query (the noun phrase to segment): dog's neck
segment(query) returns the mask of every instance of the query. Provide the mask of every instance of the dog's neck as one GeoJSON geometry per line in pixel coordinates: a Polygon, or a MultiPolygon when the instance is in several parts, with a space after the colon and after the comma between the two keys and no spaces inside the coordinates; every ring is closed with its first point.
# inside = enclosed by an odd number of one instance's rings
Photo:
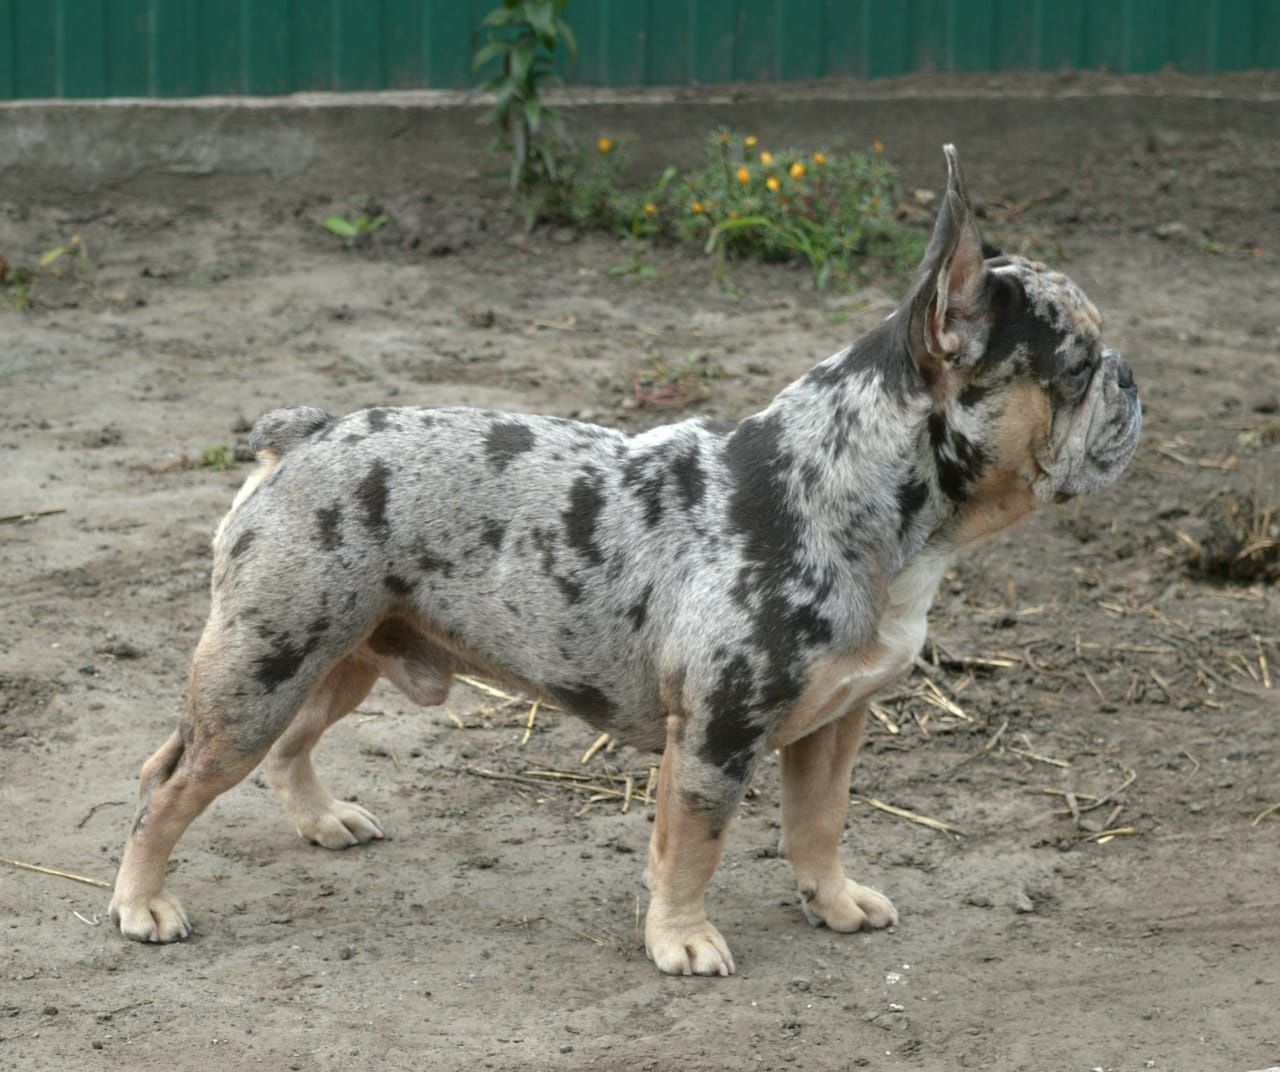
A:
{"type": "Polygon", "coordinates": [[[946,488],[945,460],[951,445],[944,434],[939,448],[939,429],[948,430],[947,418],[936,411],[933,396],[906,350],[899,325],[890,320],[784,389],[765,411],[748,420],[775,422],[780,429],[780,449],[793,476],[787,483],[806,524],[805,542],[811,557],[822,557],[861,583],[886,584],[923,551],[950,557],[949,533],[959,505],[946,488]]]}

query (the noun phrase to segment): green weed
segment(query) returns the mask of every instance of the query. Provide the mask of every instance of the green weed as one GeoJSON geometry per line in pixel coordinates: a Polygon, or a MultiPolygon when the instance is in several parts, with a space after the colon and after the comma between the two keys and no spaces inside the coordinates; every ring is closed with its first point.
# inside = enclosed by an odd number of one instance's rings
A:
{"type": "Polygon", "coordinates": [[[495,95],[497,102],[487,118],[499,127],[493,148],[510,153],[509,187],[521,198],[530,227],[541,213],[541,203],[549,187],[561,182],[560,165],[570,146],[560,116],[541,99],[545,89],[560,82],[552,67],[557,53],[562,50],[572,59],[578,50],[573,31],[560,16],[567,0],[505,0],[485,17],[482,25],[488,40],[474,55],[473,69],[479,69],[496,59],[501,61],[501,71],[485,83],[484,88],[495,95]]]}

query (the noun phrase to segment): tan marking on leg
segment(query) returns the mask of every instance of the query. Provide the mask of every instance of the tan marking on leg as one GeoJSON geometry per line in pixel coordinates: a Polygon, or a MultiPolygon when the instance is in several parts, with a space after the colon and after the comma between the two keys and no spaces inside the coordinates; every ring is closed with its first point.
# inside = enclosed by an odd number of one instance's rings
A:
{"type": "Polygon", "coordinates": [[[310,753],[326,729],[357,707],[365,698],[379,675],[374,661],[354,652],[336,664],[310,694],[288,728],[276,742],[264,761],[264,769],[301,837],[331,849],[340,849],[384,837],[377,818],[360,805],[336,800],[317,779],[310,753]]]}
{"type": "Polygon", "coordinates": [[[189,717],[187,729],[195,725],[189,742],[179,730],[142,767],[139,805],[124,851],[109,911],[125,936],[141,941],[168,942],[187,937],[191,928],[180,902],[163,888],[169,854],[186,827],[220,794],[244,779],[262,756],[245,754],[225,746],[223,738],[201,736],[199,723],[189,717]]]}
{"type": "Polygon", "coordinates": [[[796,875],[806,916],[813,925],[824,925],[841,933],[896,924],[898,915],[888,898],[847,878],[840,863],[838,848],[848,813],[850,773],[860,744],[866,719],[865,706],[781,749],[783,847],[796,875]]]}
{"type": "Polygon", "coordinates": [[[707,919],[704,901],[706,888],[721,857],[727,824],[737,803],[735,799],[723,814],[706,812],[692,807],[681,791],[681,766],[688,760],[677,741],[678,719],[669,719],[666,748],[659,768],[657,813],[649,853],[649,882],[652,896],[645,923],[646,952],[660,970],[670,974],[730,975],[735,969],[733,958],[721,934],[707,919]]]}

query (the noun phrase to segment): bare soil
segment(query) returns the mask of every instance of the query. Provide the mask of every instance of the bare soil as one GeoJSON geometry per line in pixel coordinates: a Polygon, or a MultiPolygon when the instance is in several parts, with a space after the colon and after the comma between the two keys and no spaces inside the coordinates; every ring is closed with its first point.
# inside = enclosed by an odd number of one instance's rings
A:
{"type": "MultiPolygon", "coordinates": [[[[732,831],[709,901],[740,968],[731,980],[664,978],[646,962],[638,932],[643,860],[652,814],[642,795],[653,756],[609,747],[581,764],[593,733],[544,709],[524,743],[528,707],[458,683],[445,709],[417,710],[384,685],[321,744],[318,766],[333,789],[379,814],[389,839],[337,854],[301,842],[259,774],[216,802],[179,844],[170,882],[192,912],[197,934],[181,946],[147,947],[124,942],[106,919],[107,890],[0,864],[0,1067],[30,1069],[788,1069],[1250,1070],[1280,1063],[1280,812],[1280,682],[1280,591],[1195,581],[1184,566],[1215,496],[1277,492],[1280,371],[1280,145],[1213,137],[1115,146],[1109,155],[1040,163],[1012,149],[1001,187],[974,189],[988,204],[988,237],[1051,252],[1103,308],[1110,340],[1134,365],[1149,417],[1133,469],[1113,491],[1049,511],[959,561],[936,601],[925,668],[885,697],[855,774],[846,853],[853,875],[893,896],[903,920],[892,932],[843,937],[805,925],[785,862],[777,858],[777,767],[767,764],[732,831]],[[616,793],[634,773],[632,805],[529,772],[576,771],[616,793]],[[877,809],[870,798],[951,824],[949,835],[877,809]]],[[[0,856],[111,881],[143,761],[172,729],[207,602],[209,535],[247,471],[198,465],[208,447],[244,445],[247,422],[274,405],[309,403],[340,413],[375,404],[470,404],[583,417],[634,429],[696,411],[740,417],[893,308],[891,287],[815,295],[802,268],[736,266],[727,294],[694,249],[655,248],[640,254],[657,278],[609,273],[631,255],[617,240],[548,230],[527,237],[486,184],[383,202],[392,222],[363,247],[347,250],[319,221],[348,200],[200,204],[103,196],[40,209],[0,206],[0,252],[18,265],[80,233],[91,267],[35,286],[30,310],[0,310],[0,515],[61,511],[0,527],[0,856]],[[672,390],[654,363],[691,373],[672,390]]]]}

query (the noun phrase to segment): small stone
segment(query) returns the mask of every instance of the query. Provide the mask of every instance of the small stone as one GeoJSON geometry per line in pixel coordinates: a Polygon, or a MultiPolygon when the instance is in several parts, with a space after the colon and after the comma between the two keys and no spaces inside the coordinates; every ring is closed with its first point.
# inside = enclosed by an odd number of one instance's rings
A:
{"type": "Polygon", "coordinates": [[[56,1016],[59,1010],[55,1005],[47,1005],[42,1011],[44,1016],[56,1016]]]}
{"type": "Polygon", "coordinates": [[[811,988],[811,980],[801,977],[796,977],[791,980],[788,985],[790,989],[802,992],[808,992],[811,988]]]}
{"type": "Polygon", "coordinates": [[[95,1040],[91,1043],[93,1049],[98,1050],[102,1050],[104,1045],[101,1041],[95,1040]]]}
{"type": "Polygon", "coordinates": [[[343,946],[338,953],[339,959],[344,961],[352,959],[356,953],[351,946],[343,946]]]}
{"type": "Polygon", "coordinates": [[[1025,890],[1019,890],[1015,896],[1014,903],[1015,912],[1022,914],[1035,913],[1035,905],[1025,890]]]}
{"type": "Polygon", "coordinates": [[[1154,231],[1155,236],[1163,240],[1185,238],[1191,236],[1190,228],[1184,223],[1180,221],[1169,221],[1155,226],[1154,231]]]}

